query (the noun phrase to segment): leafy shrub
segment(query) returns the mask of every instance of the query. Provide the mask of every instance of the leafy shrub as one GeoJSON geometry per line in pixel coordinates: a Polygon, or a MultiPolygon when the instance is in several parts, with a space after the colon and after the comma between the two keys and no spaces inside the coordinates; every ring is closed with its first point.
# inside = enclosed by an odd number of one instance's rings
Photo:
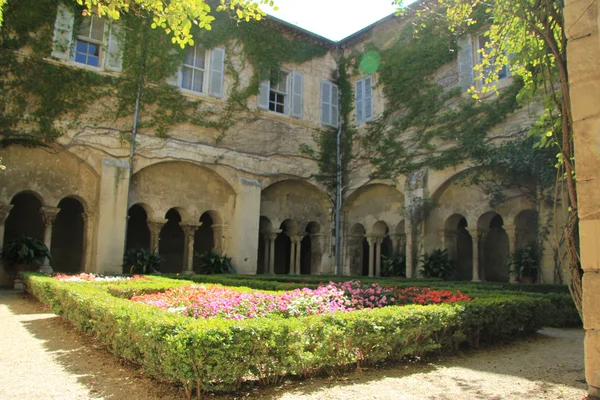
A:
{"type": "Polygon", "coordinates": [[[382,255],[381,272],[381,276],[383,277],[402,276],[406,276],[406,255],[403,253],[394,253],[393,255],[389,256],[382,255]]]}
{"type": "Polygon", "coordinates": [[[3,257],[7,260],[10,265],[16,265],[20,264],[25,265],[30,265],[33,263],[42,264],[45,258],[51,259],[51,255],[46,245],[41,240],[26,236],[22,236],[9,242],[2,253],[3,257]]]}
{"type": "Polygon", "coordinates": [[[518,280],[519,280],[525,277],[528,278],[537,279],[538,271],[540,267],[540,256],[536,246],[529,246],[517,249],[514,253],[511,254],[506,262],[506,266],[512,269],[518,280]]]}
{"type": "Polygon", "coordinates": [[[423,267],[421,273],[424,277],[431,278],[442,278],[447,279],[456,273],[456,263],[449,258],[448,251],[445,249],[436,249],[431,252],[431,254],[424,254],[421,259],[423,267]]]}
{"type": "MultiPolygon", "coordinates": [[[[80,284],[61,281],[36,274],[26,274],[27,286],[34,295],[81,330],[94,336],[117,356],[139,364],[149,376],[183,385],[189,398],[194,386],[204,390],[234,390],[251,375],[264,384],[277,383],[284,374],[307,376],[355,365],[368,365],[387,360],[397,360],[407,356],[421,356],[433,351],[454,351],[461,344],[476,346],[480,344],[508,340],[534,332],[549,322],[550,315],[556,314],[555,304],[542,295],[497,295],[457,304],[392,306],[383,308],[342,313],[337,312],[300,318],[258,318],[241,321],[218,318],[200,320],[111,296],[106,288],[113,286],[140,286],[155,283],[167,285],[169,280],[151,277],[149,281],[80,284]]],[[[170,281],[177,286],[185,281],[170,281]]]]}
{"type": "Polygon", "coordinates": [[[284,374],[307,376],[355,365],[367,365],[386,360],[397,360],[407,356],[420,356],[433,351],[454,351],[462,344],[476,346],[480,344],[508,340],[534,332],[542,326],[548,326],[559,313],[560,302],[551,301],[543,294],[502,294],[498,292],[487,292],[488,296],[457,304],[395,306],[343,313],[330,313],[300,318],[260,318],[241,321],[218,318],[198,320],[112,296],[107,289],[111,287],[145,288],[183,284],[187,282],[154,277],[146,281],[84,284],[65,282],[29,272],[25,277],[27,286],[34,295],[81,330],[94,336],[117,356],[140,365],[148,376],[183,385],[189,398],[194,386],[204,390],[235,390],[248,376],[254,376],[262,384],[277,383],[284,374]]]}
{"type": "Polygon", "coordinates": [[[236,273],[232,263],[232,259],[224,254],[223,255],[213,250],[211,250],[200,254],[196,253],[195,257],[198,261],[198,273],[210,275],[214,274],[231,274],[236,273]]]}
{"type": "Polygon", "coordinates": [[[161,262],[163,261],[163,257],[157,252],[151,252],[150,250],[142,248],[143,249],[130,249],[125,253],[123,261],[123,269],[124,273],[136,274],[150,274],[159,270],[161,262]]]}

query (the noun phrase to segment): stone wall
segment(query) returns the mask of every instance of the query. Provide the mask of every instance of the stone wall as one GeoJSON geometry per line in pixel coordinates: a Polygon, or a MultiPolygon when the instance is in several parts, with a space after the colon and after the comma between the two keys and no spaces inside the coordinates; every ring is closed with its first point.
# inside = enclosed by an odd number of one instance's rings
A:
{"type": "Polygon", "coordinates": [[[567,0],[565,4],[565,26],[569,27],[567,32],[568,42],[568,65],[576,156],[578,204],[580,222],[579,227],[581,254],[581,265],[584,271],[583,278],[583,298],[584,328],[586,329],[585,350],[586,379],[588,383],[590,396],[600,396],[600,231],[600,68],[600,38],[599,34],[600,17],[597,3],[584,0],[567,0]]]}

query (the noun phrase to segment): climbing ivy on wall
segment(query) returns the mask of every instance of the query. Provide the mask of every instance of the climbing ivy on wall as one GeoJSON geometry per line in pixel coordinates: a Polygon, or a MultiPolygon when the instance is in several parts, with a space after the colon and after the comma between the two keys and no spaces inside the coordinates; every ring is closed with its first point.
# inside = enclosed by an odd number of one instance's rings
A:
{"type": "MultiPolygon", "coordinates": [[[[202,100],[191,101],[180,93],[178,89],[166,84],[166,78],[175,74],[184,59],[185,51],[173,44],[170,37],[161,30],[152,29],[150,15],[127,15],[122,18],[123,28],[123,73],[117,76],[102,75],[83,69],[50,62],[46,58],[50,56],[56,11],[59,1],[75,9],[76,23],[82,18],[81,9],[71,0],[21,0],[5,5],[0,47],[0,74],[5,78],[0,81],[0,144],[5,145],[17,143],[35,146],[50,143],[75,124],[84,122],[79,120],[93,105],[102,117],[84,123],[93,125],[109,119],[132,121],[138,85],[142,83],[140,130],[165,138],[171,126],[185,122],[216,130],[215,140],[219,139],[248,112],[247,101],[249,97],[258,93],[260,81],[268,77],[269,71],[276,70],[284,63],[302,63],[327,53],[327,46],[305,37],[292,37],[279,26],[262,21],[240,23],[230,19],[226,13],[217,14],[211,31],[197,29],[193,32],[197,43],[208,49],[218,46],[226,47],[225,71],[235,82],[222,107],[202,107],[202,100]],[[240,72],[249,66],[253,68],[253,75],[248,85],[241,84],[240,72]],[[242,65],[234,65],[228,55],[237,50],[246,57],[242,65]],[[31,48],[27,57],[18,51],[31,48]]],[[[124,128],[125,135],[131,129],[124,128]]]]}

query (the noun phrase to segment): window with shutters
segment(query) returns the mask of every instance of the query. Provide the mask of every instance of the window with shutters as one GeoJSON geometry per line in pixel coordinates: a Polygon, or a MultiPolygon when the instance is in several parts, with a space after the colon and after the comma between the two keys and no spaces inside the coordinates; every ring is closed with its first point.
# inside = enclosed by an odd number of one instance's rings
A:
{"type": "Polygon", "coordinates": [[[355,114],[356,122],[359,123],[372,120],[373,116],[373,101],[372,78],[370,75],[355,82],[355,114]]]}
{"type": "Polygon", "coordinates": [[[216,96],[221,97],[223,93],[224,65],[224,49],[220,48],[215,48],[211,50],[207,50],[197,43],[196,45],[187,47],[184,61],[178,73],[173,77],[168,79],[169,83],[196,94],[200,93],[205,94],[207,93],[216,96]]]}
{"type": "MultiPolygon", "coordinates": [[[[489,42],[489,38],[483,35],[479,35],[474,37],[474,53],[473,51],[474,61],[475,65],[480,64],[483,58],[483,53],[487,53],[489,50],[488,44],[489,42]]],[[[508,66],[504,66],[501,70],[497,72],[498,76],[498,81],[509,77],[509,71],[508,66]]],[[[488,77],[496,68],[494,64],[495,59],[494,58],[490,60],[490,65],[485,67],[484,72],[484,76],[488,77]]],[[[477,85],[481,86],[483,82],[479,81],[477,85]]]]}
{"type": "Polygon", "coordinates": [[[321,84],[321,120],[322,124],[337,127],[339,123],[339,95],[338,86],[328,81],[323,81],[321,84]]]}
{"type": "Polygon", "coordinates": [[[206,50],[199,45],[189,46],[186,52],[185,60],[181,69],[181,88],[201,93],[204,92],[205,83],[206,61],[206,50]]]}
{"type": "Polygon", "coordinates": [[[74,61],[83,64],[95,67],[100,67],[101,65],[102,47],[104,38],[105,24],[104,20],[94,15],[90,18],[82,18],[77,31],[76,41],[74,51],[74,61]]]}
{"type": "Polygon", "coordinates": [[[303,74],[294,71],[290,73],[282,71],[271,72],[271,79],[261,82],[259,94],[259,107],[281,114],[290,114],[295,117],[302,118],[303,108],[303,74]]]}
{"type": "Polygon", "coordinates": [[[269,98],[269,110],[279,113],[286,113],[287,107],[288,95],[287,82],[288,78],[288,74],[280,70],[279,72],[273,75],[270,81],[269,98]]]}

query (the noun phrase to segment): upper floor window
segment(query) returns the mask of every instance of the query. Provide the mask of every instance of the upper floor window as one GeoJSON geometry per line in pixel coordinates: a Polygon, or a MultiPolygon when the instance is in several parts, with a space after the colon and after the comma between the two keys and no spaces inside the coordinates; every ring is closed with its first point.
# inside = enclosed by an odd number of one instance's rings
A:
{"type": "Polygon", "coordinates": [[[181,66],[177,72],[172,76],[167,78],[167,81],[170,85],[177,86],[187,91],[204,94],[207,93],[221,98],[223,94],[224,68],[224,64],[225,52],[223,48],[206,49],[199,44],[187,47],[185,51],[185,57],[181,66]]]}
{"type": "Polygon", "coordinates": [[[197,92],[203,92],[205,85],[204,83],[206,66],[206,50],[198,45],[188,47],[185,59],[181,71],[181,87],[185,89],[197,92]]]}
{"type": "Polygon", "coordinates": [[[326,125],[337,127],[339,123],[339,95],[338,86],[328,81],[323,81],[321,84],[321,122],[326,125]]]}
{"type": "Polygon", "coordinates": [[[101,54],[104,37],[105,24],[104,20],[94,15],[89,18],[83,18],[80,23],[77,33],[74,54],[74,59],[76,62],[96,67],[99,67],[101,62],[101,54]]]}
{"type": "MultiPolygon", "coordinates": [[[[489,46],[489,38],[483,35],[475,36],[474,44],[475,52],[474,52],[476,65],[481,63],[485,54],[486,54],[490,51],[489,46]]],[[[499,80],[509,77],[509,70],[507,65],[503,66],[497,73],[495,63],[495,57],[490,60],[490,64],[484,67],[483,74],[484,78],[487,78],[492,73],[496,72],[498,77],[498,81],[499,80]]],[[[477,84],[481,85],[482,81],[477,84]]]]}
{"type": "Polygon", "coordinates": [[[51,55],[55,58],[103,69],[118,72],[122,71],[122,48],[124,35],[118,22],[109,23],[95,15],[83,18],[75,25],[75,14],[73,5],[68,5],[64,2],[58,2],[57,9],[51,55]]]}
{"type": "Polygon", "coordinates": [[[369,76],[355,82],[355,112],[356,122],[358,123],[371,120],[373,117],[373,101],[372,78],[373,77],[369,76]]]}
{"type": "Polygon", "coordinates": [[[270,81],[269,98],[269,110],[280,113],[285,113],[287,109],[287,105],[289,100],[288,92],[288,74],[282,71],[280,71],[273,76],[270,81]]]}
{"type": "Polygon", "coordinates": [[[290,73],[283,71],[276,71],[271,74],[271,79],[261,82],[259,96],[259,107],[278,113],[287,115],[288,114],[300,118],[302,117],[303,101],[303,75],[295,71],[290,73]]]}

